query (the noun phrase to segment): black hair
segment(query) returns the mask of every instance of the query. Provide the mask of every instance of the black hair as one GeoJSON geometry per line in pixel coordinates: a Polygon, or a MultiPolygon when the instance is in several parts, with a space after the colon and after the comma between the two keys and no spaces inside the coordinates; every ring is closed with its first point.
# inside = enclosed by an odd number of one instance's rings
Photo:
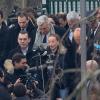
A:
{"type": "Polygon", "coordinates": [[[31,37],[31,36],[26,30],[22,30],[18,33],[21,34],[27,34],[30,39],[31,37]]]}
{"type": "Polygon", "coordinates": [[[59,20],[61,17],[65,22],[66,20],[66,14],[58,14],[58,16],[59,20]]]}
{"type": "Polygon", "coordinates": [[[28,20],[28,16],[25,12],[21,11],[22,12],[19,12],[17,17],[22,17],[20,18],[25,17],[26,17],[27,21],[28,20]]]}
{"type": "Polygon", "coordinates": [[[19,33],[26,34],[24,33],[29,33],[25,30],[21,30],[19,33]]]}
{"type": "Polygon", "coordinates": [[[15,85],[13,91],[14,95],[17,97],[22,97],[26,95],[26,89],[23,83],[19,83],[15,85]]]}
{"type": "Polygon", "coordinates": [[[20,59],[23,59],[27,57],[20,53],[15,53],[12,58],[12,62],[14,66],[15,62],[18,63],[22,60],[20,59]]]}

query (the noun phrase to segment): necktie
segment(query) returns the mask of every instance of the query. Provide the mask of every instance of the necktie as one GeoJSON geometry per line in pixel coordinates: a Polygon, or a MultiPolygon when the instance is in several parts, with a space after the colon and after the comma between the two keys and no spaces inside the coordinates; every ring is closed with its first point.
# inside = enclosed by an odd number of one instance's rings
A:
{"type": "Polygon", "coordinates": [[[43,39],[43,43],[46,43],[47,41],[47,39],[46,34],[43,39]]]}

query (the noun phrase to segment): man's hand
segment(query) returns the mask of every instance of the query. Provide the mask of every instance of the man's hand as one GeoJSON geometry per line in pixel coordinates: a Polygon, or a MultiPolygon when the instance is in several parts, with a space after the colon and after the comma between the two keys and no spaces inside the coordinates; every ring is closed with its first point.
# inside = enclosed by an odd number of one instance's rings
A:
{"type": "Polygon", "coordinates": [[[19,83],[21,83],[21,78],[18,78],[14,84],[14,86],[19,83]]]}

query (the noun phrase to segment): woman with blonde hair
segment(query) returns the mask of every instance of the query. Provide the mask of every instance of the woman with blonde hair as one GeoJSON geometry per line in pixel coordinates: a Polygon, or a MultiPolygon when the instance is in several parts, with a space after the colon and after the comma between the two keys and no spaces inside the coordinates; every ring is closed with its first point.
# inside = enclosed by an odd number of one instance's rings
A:
{"type": "MultiPolygon", "coordinates": [[[[66,51],[66,50],[62,44],[60,39],[58,35],[56,34],[50,34],[50,36],[48,38],[48,43],[49,53],[54,55],[52,56],[54,57],[52,57],[54,62],[53,71],[55,74],[55,75],[59,75],[60,73],[64,68],[64,59],[66,51]]],[[[67,83],[63,82],[66,80],[63,80],[65,76],[63,74],[62,77],[57,80],[56,81],[54,86],[54,90],[53,94],[52,98],[53,96],[52,100],[61,100],[65,98],[66,95],[67,97],[67,92],[68,94],[65,84],[67,83]]],[[[52,80],[52,77],[51,78],[52,80]]]]}

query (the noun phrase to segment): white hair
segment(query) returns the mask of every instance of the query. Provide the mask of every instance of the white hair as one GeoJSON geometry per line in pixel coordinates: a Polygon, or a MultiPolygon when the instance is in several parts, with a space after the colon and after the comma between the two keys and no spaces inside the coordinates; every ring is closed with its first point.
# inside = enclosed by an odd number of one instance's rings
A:
{"type": "Polygon", "coordinates": [[[40,26],[46,22],[48,22],[48,17],[45,15],[43,15],[37,18],[37,25],[40,26]]]}
{"type": "Polygon", "coordinates": [[[76,12],[74,11],[72,11],[68,13],[67,16],[67,20],[69,20],[80,19],[80,15],[76,12]]]}

